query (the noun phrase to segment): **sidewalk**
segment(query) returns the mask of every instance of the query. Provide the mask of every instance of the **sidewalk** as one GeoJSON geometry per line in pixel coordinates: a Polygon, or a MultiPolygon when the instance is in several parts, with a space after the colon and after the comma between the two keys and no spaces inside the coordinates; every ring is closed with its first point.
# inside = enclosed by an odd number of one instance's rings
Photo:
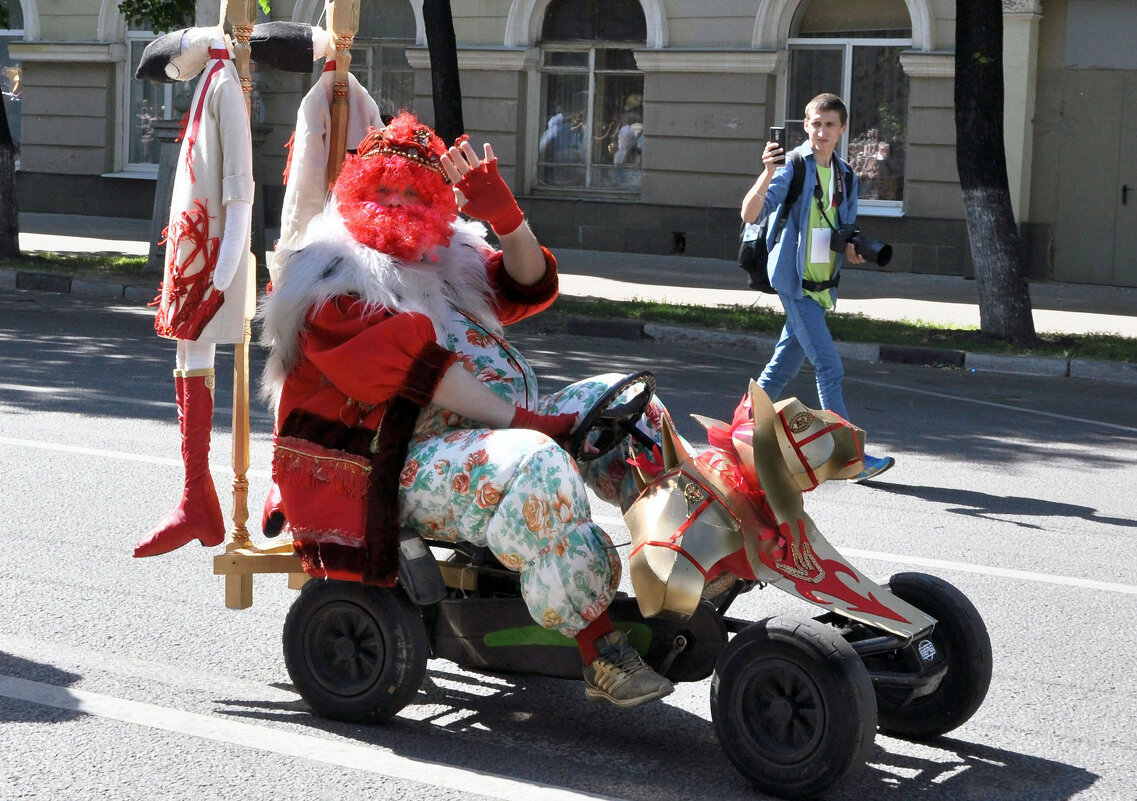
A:
{"type": "MultiPolygon", "coordinates": [[[[759,294],[744,288],[744,276],[732,261],[681,256],[661,256],[561,249],[557,251],[562,295],[620,300],[640,299],[681,304],[722,304],[755,305],[781,309],[776,296],[759,294]]],[[[845,269],[838,310],[878,319],[979,326],[976,281],[956,277],[845,269]]],[[[1031,298],[1036,329],[1040,332],[1079,333],[1108,333],[1137,339],[1137,289],[1047,282],[1031,284],[1031,298]]],[[[20,215],[20,247],[27,251],[148,253],[149,220],[24,213],[20,215]]],[[[1137,365],[1082,359],[1035,358],[949,352],[947,361],[969,369],[1094,378],[1137,383],[1137,365]]],[[[615,326],[615,335],[645,335],[660,339],[772,349],[770,338],[647,324],[615,326]]],[[[845,344],[842,348],[845,359],[921,363],[944,362],[945,353],[912,353],[923,349],[888,348],[870,344],[845,344]]],[[[44,285],[38,288],[150,300],[155,289],[88,285],[100,283],[89,281],[68,287],[44,285]]],[[[32,286],[30,276],[21,284],[11,271],[0,270],[0,286],[32,286]]],[[[272,242],[276,232],[269,230],[265,237],[272,242]]]]}

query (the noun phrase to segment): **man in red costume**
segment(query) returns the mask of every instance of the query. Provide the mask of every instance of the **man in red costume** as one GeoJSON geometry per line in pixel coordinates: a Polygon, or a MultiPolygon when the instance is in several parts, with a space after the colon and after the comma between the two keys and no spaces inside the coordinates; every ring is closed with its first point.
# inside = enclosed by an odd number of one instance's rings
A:
{"type": "MultiPolygon", "coordinates": [[[[464,138],[450,149],[427,127],[405,111],[383,129],[371,132],[345,162],[330,205],[292,249],[278,252],[275,285],[264,305],[265,340],[272,348],[266,371],[266,392],[277,411],[273,473],[293,543],[309,575],[390,586],[396,580],[399,526],[409,526],[430,538],[487,545],[502,564],[520,573],[522,594],[534,621],[575,639],[583,656],[586,696],[629,708],[672,692],[671,683],[647,666],[609,619],[607,609],[618,587],[621,564],[606,533],[592,521],[582,473],[563,447],[581,411],[610,386],[607,377],[583,381],[549,395],[539,395],[533,369],[503,335],[503,327],[541,311],[556,299],[556,260],[536,239],[499,172],[489,144],[480,157],[464,138]],[[490,224],[502,248],[493,250],[478,219],[490,224]]],[[[654,434],[663,408],[651,407],[645,426],[654,434]]],[[[613,485],[613,473],[590,477],[613,485]]]]}

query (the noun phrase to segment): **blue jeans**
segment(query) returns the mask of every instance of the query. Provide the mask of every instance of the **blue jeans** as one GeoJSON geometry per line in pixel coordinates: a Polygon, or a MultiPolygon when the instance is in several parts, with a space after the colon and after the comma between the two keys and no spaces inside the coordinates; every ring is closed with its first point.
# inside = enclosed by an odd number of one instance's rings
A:
{"type": "Polygon", "coordinates": [[[773,354],[758,380],[759,384],[772,400],[777,400],[787,385],[797,374],[807,357],[814,368],[818,397],[821,406],[849,420],[842,392],[843,366],[825,319],[826,310],[812,298],[788,299],[779,296],[786,314],[785,324],[773,354]]]}

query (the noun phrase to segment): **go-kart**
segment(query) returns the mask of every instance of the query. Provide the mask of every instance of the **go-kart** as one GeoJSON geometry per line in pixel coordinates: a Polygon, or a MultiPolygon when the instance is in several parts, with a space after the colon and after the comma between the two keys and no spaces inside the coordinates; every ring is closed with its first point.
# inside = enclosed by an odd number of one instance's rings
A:
{"type": "MultiPolygon", "coordinates": [[[[618,596],[609,614],[651,666],[674,682],[699,681],[711,676],[710,703],[715,732],[729,760],[757,790],[788,798],[812,797],[835,787],[866,759],[877,729],[896,737],[923,740],[954,730],[976,713],[988,689],[992,667],[990,640],[980,614],[960,591],[943,580],[920,573],[899,573],[881,587],[857,572],[810,524],[786,541],[767,535],[781,530],[759,487],[749,487],[750,499],[740,506],[739,487],[697,464],[673,439],[662,448],[665,463],[626,515],[633,537],[632,578],[638,597],[618,596]],[[778,616],[754,622],[728,616],[740,593],[775,586],[822,608],[813,619],[778,616]]],[[[581,679],[581,664],[576,642],[534,624],[521,598],[518,574],[500,565],[485,548],[423,539],[404,529],[398,585],[388,589],[335,580],[307,580],[287,615],[283,631],[284,662],[297,691],[317,713],[338,720],[375,723],[391,718],[414,698],[424,678],[428,658],[446,659],[466,668],[581,679]]],[[[635,373],[614,384],[582,418],[569,450],[581,462],[595,459],[630,435],[650,451],[655,443],[635,425],[655,392],[651,373],[635,373]]],[[[773,448],[755,432],[753,449],[773,448]]]]}

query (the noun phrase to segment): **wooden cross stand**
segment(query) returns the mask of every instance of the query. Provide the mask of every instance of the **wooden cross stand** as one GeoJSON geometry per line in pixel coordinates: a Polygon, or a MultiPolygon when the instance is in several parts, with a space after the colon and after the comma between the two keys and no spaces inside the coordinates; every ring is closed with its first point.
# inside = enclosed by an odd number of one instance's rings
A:
{"type": "MultiPolygon", "coordinates": [[[[233,411],[233,528],[224,554],[214,557],[214,574],[225,576],[225,603],[228,608],[243,609],[252,606],[252,576],[257,573],[287,573],[290,588],[298,589],[308,580],[290,542],[265,548],[252,545],[246,525],[249,516],[247,472],[250,464],[249,381],[249,345],[251,338],[250,324],[246,322],[244,341],[236,347],[234,360],[233,411]]],[[[348,108],[347,94],[350,51],[359,20],[359,0],[326,0],[326,15],[328,31],[336,46],[336,66],[331,109],[330,150],[326,173],[328,187],[333,185],[345,155],[348,108]]],[[[255,17],[256,0],[222,0],[221,23],[229,22],[232,31],[235,62],[251,117],[250,38],[255,17]]]]}

